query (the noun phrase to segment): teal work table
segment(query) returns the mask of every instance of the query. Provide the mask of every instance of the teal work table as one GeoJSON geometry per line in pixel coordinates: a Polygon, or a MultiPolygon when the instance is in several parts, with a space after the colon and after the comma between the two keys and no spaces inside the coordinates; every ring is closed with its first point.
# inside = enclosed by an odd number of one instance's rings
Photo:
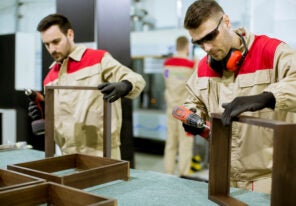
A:
{"type": "MultiPolygon", "coordinates": [[[[184,206],[213,206],[217,205],[208,199],[208,184],[203,182],[179,178],[175,176],[168,175],[156,172],[131,169],[130,172],[130,180],[128,181],[118,180],[100,185],[84,189],[86,191],[98,195],[117,199],[119,206],[184,206]]],[[[6,169],[8,164],[13,164],[41,159],[45,157],[44,152],[27,149],[22,150],[0,151],[0,169],[6,169]]],[[[251,206],[266,206],[270,205],[270,195],[241,190],[234,188],[230,188],[231,195],[251,206]]]]}

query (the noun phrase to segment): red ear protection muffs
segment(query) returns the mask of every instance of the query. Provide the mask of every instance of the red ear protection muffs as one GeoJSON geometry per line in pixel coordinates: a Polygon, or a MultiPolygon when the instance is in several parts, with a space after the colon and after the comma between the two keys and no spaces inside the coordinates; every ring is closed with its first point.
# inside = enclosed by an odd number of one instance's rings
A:
{"type": "Polygon", "coordinates": [[[238,70],[242,64],[248,52],[248,48],[247,47],[244,39],[241,35],[237,33],[238,35],[241,39],[243,43],[245,50],[245,51],[242,55],[242,53],[240,50],[236,49],[231,49],[228,54],[223,60],[219,61],[214,60],[214,59],[209,56],[208,57],[208,62],[210,67],[215,71],[221,75],[223,74],[223,70],[226,70],[233,72],[239,71],[238,70]]]}
{"type": "Polygon", "coordinates": [[[231,49],[229,53],[230,54],[226,62],[226,69],[229,71],[234,72],[238,70],[243,61],[243,53],[242,55],[241,51],[235,49],[231,49]]]}

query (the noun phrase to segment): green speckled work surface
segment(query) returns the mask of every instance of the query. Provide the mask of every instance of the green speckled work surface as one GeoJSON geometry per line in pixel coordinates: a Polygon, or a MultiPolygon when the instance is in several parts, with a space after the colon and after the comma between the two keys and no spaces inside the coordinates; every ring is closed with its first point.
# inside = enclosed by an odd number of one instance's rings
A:
{"type": "MultiPolygon", "coordinates": [[[[118,199],[118,206],[196,206],[213,206],[217,205],[208,199],[208,184],[192,180],[184,179],[178,177],[156,172],[130,169],[130,180],[128,181],[119,180],[84,189],[85,191],[102,196],[118,199]]],[[[0,168],[5,169],[8,164],[13,164],[41,159],[45,157],[44,152],[26,149],[24,150],[17,150],[0,152],[0,168]]],[[[251,206],[266,206],[270,205],[270,195],[258,193],[231,188],[231,195],[251,206]]]]}

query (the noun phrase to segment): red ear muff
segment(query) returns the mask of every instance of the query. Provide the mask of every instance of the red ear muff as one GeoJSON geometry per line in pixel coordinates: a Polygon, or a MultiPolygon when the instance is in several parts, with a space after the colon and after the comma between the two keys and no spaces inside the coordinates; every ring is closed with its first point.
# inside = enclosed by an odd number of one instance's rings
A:
{"type": "Polygon", "coordinates": [[[222,76],[223,72],[223,70],[227,70],[233,72],[239,71],[238,70],[242,64],[248,52],[248,49],[246,43],[244,39],[241,35],[237,33],[237,34],[241,39],[243,43],[245,50],[243,54],[240,50],[232,48],[224,59],[220,61],[217,61],[212,58],[209,55],[208,58],[208,63],[211,68],[221,76],[222,76]]]}
{"type": "Polygon", "coordinates": [[[234,72],[238,70],[242,62],[242,56],[243,56],[241,52],[238,50],[233,50],[230,54],[228,59],[226,63],[226,67],[228,71],[233,72],[234,72]]]}

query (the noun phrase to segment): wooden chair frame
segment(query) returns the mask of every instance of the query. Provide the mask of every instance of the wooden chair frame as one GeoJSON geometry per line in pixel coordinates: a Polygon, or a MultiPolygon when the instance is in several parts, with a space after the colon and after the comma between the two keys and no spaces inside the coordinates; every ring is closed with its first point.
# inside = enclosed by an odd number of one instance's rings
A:
{"type": "MultiPolygon", "coordinates": [[[[273,156],[272,183],[271,202],[271,206],[296,205],[295,190],[296,192],[296,137],[294,137],[296,133],[296,124],[286,123],[288,122],[270,120],[245,116],[240,116],[239,118],[233,121],[270,128],[274,130],[273,137],[274,141],[273,156]]],[[[221,114],[211,114],[211,126],[212,136],[210,140],[210,151],[209,174],[208,196],[211,201],[223,206],[242,206],[248,205],[230,196],[230,166],[231,144],[231,135],[232,127],[223,127],[221,120],[221,114]]]]}
{"type": "MultiPolygon", "coordinates": [[[[46,86],[45,89],[45,125],[45,157],[53,157],[55,153],[54,130],[54,90],[60,89],[77,90],[98,90],[97,87],[83,86],[46,86]]],[[[103,155],[104,157],[111,158],[111,103],[108,102],[104,100],[104,107],[103,130],[103,155]]]]}

